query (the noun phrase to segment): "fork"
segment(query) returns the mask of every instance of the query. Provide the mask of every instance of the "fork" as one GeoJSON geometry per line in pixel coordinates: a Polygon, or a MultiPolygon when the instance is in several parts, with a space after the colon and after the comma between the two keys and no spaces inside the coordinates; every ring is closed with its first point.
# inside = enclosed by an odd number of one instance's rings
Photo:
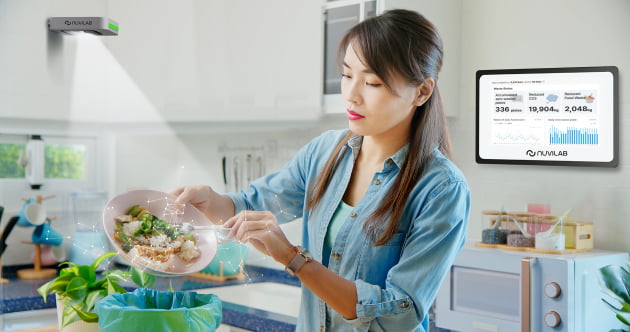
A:
{"type": "Polygon", "coordinates": [[[184,235],[188,234],[193,231],[202,230],[214,230],[217,236],[217,241],[218,239],[219,244],[229,242],[230,238],[227,237],[232,228],[227,228],[220,225],[193,225],[189,223],[182,223],[180,224],[174,224],[173,226],[178,229],[180,233],[184,235]]]}

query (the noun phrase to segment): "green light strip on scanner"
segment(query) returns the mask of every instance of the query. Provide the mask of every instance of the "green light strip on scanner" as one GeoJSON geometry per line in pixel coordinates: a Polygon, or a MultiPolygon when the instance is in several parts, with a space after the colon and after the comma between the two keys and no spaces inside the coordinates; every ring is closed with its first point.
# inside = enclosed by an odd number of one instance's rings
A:
{"type": "Polygon", "coordinates": [[[120,28],[116,25],[110,22],[108,22],[108,27],[116,31],[120,30],[118,29],[120,28]]]}

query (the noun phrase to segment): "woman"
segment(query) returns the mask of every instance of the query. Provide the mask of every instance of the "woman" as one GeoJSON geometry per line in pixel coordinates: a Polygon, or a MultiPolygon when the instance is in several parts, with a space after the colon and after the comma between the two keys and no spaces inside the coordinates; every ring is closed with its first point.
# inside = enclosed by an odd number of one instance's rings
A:
{"type": "Polygon", "coordinates": [[[448,158],[450,149],[444,114],[436,82],[442,61],[442,43],[434,25],[413,11],[393,10],[358,24],[347,33],[340,45],[340,57],[343,61],[342,96],[347,107],[349,130],[329,131],[311,141],[280,171],[255,180],[246,191],[220,195],[207,186],[182,187],[173,191],[180,203],[192,203],[212,220],[223,221],[237,241],[249,243],[284,266],[301,280],[303,292],[297,331],[427,331],[428,313],[442,280],[464,242],[469,214],[469,190],[464,177],[448,158]],[[288,215],[303,217],[304,247],[294,247],[284,235],[278,223],[288,222],[288,215]]]}

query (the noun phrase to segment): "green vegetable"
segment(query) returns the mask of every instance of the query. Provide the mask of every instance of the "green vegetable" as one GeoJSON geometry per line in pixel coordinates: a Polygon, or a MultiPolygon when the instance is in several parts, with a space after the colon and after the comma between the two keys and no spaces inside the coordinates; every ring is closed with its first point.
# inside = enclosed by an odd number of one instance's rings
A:
{"type": "Polygon", "coordinates": [[[143,235],[149,235],[154,236],[164,234],[171,239],[175,239],[179,235],[179,231],[169,223],[154,216],[147,212],[145,212],[137,219],[142,222],[140,227],[135,233],[134,231],[133,237],[137,237],[143,235]]]}
{"type": "Polygon", "coordinates": [[[138,205],[134,205],[128,210],[127,215],[131,215],[135,217],[136,217],[138,213],[140,210],[140,206],[138,205]]]}

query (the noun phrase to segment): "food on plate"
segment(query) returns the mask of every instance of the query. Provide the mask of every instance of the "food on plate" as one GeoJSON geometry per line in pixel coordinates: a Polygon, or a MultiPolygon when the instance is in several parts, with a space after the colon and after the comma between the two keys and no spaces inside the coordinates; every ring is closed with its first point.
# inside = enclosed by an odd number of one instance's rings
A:
{"type": "Polygon", "coordinates": [[[194,234],[190,233],[185,235],[180,232],[175,226],[153,215],[147,210],[138,205],[134,205],[128,209],[128,213],[114,217],[115,225],[114,238],[119,242],[121,249],[132,257],[136,257],[142,260],[143,264],[152,268],[167,271],[169,263],[176,256],[188,263],[201,255],[200,254],[194,234]]]}

